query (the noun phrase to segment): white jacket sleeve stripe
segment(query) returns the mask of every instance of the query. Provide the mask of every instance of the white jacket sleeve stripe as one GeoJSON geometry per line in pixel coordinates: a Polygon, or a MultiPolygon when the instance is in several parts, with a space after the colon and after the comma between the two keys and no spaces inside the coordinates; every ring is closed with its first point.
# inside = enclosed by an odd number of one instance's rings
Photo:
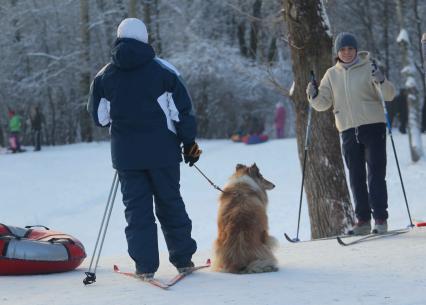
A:
{"type": "Polygon", "coordinates": [[[106,126],[111,123],[110,114],[110,103],[107,99],[103,98],[101,98],[98,108],[97,112],[98,118],[99,123],[103,126],[106,126]]]}

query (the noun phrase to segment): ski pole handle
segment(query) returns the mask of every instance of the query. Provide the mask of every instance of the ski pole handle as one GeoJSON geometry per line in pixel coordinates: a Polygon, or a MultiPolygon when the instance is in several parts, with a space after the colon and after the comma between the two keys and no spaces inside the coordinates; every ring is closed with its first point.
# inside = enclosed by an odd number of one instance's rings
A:
{"type": "MultiPolygon", "coordinates": [[[[374,86],[378,95],[384,111],[384,116],[385,114],[387,128],[390,135],[392,134],[392,128],[390,119],[388,111],[386,105],[381,88],[379,83],[373,81],[374,86]]],[[[378,67],[376,62],[373,58],[371,61],[374,69],[378,69],[378,67]]]]}
{"type": "Polygon", "coordinates": [[[315,74],[313,70],[310,71],[311,82],[313,83],[316,88],[318,88],[316,80],[315,74]]]}

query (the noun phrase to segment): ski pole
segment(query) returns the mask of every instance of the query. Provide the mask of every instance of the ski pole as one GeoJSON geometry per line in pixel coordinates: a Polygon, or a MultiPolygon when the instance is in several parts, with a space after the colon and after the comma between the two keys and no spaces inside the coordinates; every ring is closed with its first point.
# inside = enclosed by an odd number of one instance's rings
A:
{"type": "MultiPolygon", "coordinates": [[[[403,193],[410,223],[409,227],[414,227],[412,220],[408,202],[405,189],[401,172],[395,146],[392,133],[392,129],[387,109],[385,103],[381,88],[380,87],[378,83],[374,82],[374,84],[378,94],[383,107],[387,125],[388,132],[391,140],[393,150],[395,158],[399,176],[403,193]]],[[[376,64],[373,60],[373,65],[377,65],[376,64]]]]}
{"type": "MultiPolygon", "coordinates": [[[[299,206],[298,217],[297,232],[296,237],[293,241],[299,241],[299,236],[300,222],[301,212],[303,193],[304,184],[305,176],[306,161],[307,159],[307,153],[309,149],[309,138],[311,122],[312,112],[312,107],[309,103],[308,114],[308,118],[306,128],[305,140],[304,149],[304,156],[302,174],[302,178],[300,194],[299,206]]],[[[313,71],[311,71],[310,74],[311,81],[316,88],[317,86],[315,76],[315,75],[313,71]]]]}
{"type": "Polygon", "coordinates": [[[102,249],[107,230],[114,203],[116,195],[119,182],[117,170],[114,175],[113,181],[110,190],[106,206],[101,223],[98,234],[94,249],[89,266],[89,270],[85,272],[86,278],[82,281],[86,285],[96,282],[96,271],[102,249]],[[93,262],[96,255],[97,251],[97,257],[94,268],[93,272],[91,272],[93,262]],[[98,245],[101,235],[102,235],[101,242],[98,250],[98,245]]]}

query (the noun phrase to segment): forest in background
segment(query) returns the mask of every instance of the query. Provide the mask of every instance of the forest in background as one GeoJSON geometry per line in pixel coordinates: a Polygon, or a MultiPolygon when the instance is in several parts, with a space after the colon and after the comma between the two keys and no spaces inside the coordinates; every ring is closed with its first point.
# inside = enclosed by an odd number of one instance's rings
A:
{"type": "MultiPolygon", "coordinates": [[[[42,142],[51,145],[105,139],[109,136],[106,131],[94,127],[85,109],[90,82],[99,69],[109,61],[109,53],[115,38],[117,26],[124,17],[136,17],[142,19],[149,27],[150,41],[159,56],[169,61],[178,68],[187,84],[192,97],[198,120],[200,138],[226,138],[242,127],[251,116],[264,120],[267,133],[272,134],[273,118],[276,102],[283,102],[287,110],[285,136],[295,136],[295,109],[287,95],[293,79],[287,27],[283,17],[283,2],[276,0],[166,0],[92,0],[0,0],[0,51],[2,55],[0,68],[0,146],[6,142],[8,109],[14,109],[26,120],[32,105],[39,105],[46,118],[42,142]]],[[[333,36],[342,31],[350,31],[357,35],[362,49],[371,51],[397,89],[403,86],[401,49],[396,41],[400,31],[397,15],[397,1],[389,0],[369,1],[329,0],[323,2],[330,20],[331,31],[333,36]]],[[[426,14],[426,1],[408,0],[406,4],[406,29],[412,44],[412,56],[416,69],[414,76],[417,83],[418,98],[423,101],[425,94],[425,86],[422,74],[422,63],[420,38],[426,22],[420,17],[426,14]]],[[[24,144],[31,141],[29,124],[24,126],[23,139],[24,144]]],[[[307,72],[313,68],[306,66],[307,72]]]]}

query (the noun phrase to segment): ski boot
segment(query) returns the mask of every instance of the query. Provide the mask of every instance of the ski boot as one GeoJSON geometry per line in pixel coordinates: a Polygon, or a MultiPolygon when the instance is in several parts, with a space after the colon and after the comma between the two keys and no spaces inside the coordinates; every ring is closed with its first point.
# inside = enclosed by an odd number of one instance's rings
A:
{"type": "Polygon", "coordinates": [[[135,272],[136,276],[145,281],[148,281],[153,279],[154,277],[154,273],[143,273],[135,272]]]}
{"type": "Polygon", "coordinates": [[[352,229],[347,232],[348,235],[367,235],[371,233],[371,224],[370,220],[366,221],[358,220],[358,222],[354,225],[352,229]]]}
{"type": "Polygon", "coordinates": [[[179,273],[186,273],[192,270],[194,267],[195,266],[193,262],[192,261],[184,267],[178,267],[177,269],[179,273]]]}
{"type": "Polygon", "coordinates": [[[375,222],[375,224],[372,233],[379,234],[383,234],[387,232],[388,230],[387,221],[385,220],[376,219],[375,222]]]}

